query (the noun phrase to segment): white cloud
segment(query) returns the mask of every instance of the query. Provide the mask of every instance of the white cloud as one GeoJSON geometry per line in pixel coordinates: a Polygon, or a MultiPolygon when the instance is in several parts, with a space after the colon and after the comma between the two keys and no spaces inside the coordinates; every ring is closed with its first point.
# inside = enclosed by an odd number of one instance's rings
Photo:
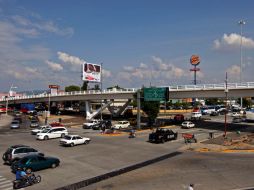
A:
{"type": "Polygon", "coordinates": [[[182,69],[178,67],[177,67],[171,63],[167,63],[163,62],[164,61],[160,58],[155,56],[152,56],[152,60],[154,61],[155,68],[154,68],[156,72],[157,75],[165,74],[166,76],[166,78],[180,78],[184,76],[186,76],[186,75],[183,69],[182,69]]]}
{"type": "MultiPolygon", "coordinates": [[[[214,49],[220,49],[235,48],[239,48],[241,43],[241,35],[234,33],[230,33],[232,34],[225,34],[219,39],[214,40],[214,46],[213,44],[214,49]]],[[[250,48],[248,49],[254,48],[254,40],[250,38],[244,37],[243,35],[242,40],[242,47],[245,48],[250,48]]]]}
{"type": "Polygon", "coordinates": [[[132,72],[134,69],[134,67],[130,66],[125,66],[124,65],[123,70],[126,71],[132,72]]]}
{"type": "Polygon", "coordinates": [[[66,53],[62,52],[58,51],[60,52],[57,52],[58,56],[59,59],[65,63],[69,63],[73,65],[77,65],[79,66],[85,62],[86,62],[86,61],[78,57],[70,55],[66,53]]]}
{"type": "Polygon", "coordinates": [[[241,69],[239,65],[232,65],[231,67],[226,70],[229,75],[233,77],[241,76],[240,75],[241,69]]]}
{"type": "Polygon", "coordinates": [[[102,69],[102,74],[103,78],[108,78],[112,76],[111,71],[104,69],[102,69]]]}
{"type": "Polygon", "coordinates": [[[142,63],[141,62],[139,67],[143,69],[147,69],[148,67],[146,64],[142,63]]]}
{"type": "Polygon", "coordinates": [[[73,28],[69,27],[65,28],[60,28],[52,21],[46,21],[42,20],[39,16],[33,18],[35,19],[35,18],[37,19],[33,21],[21,16],[17,15],[13,16],[12,15],[12,20],[17,24],[23,27],[30,28],[30,30],[36,31],[37,30],[44,31],[52,33],[63,36],[72,36],[74,32],[73,28]]]}
{"type": "Polygon", "coordinates": [[[63,68],[61,64],[46,60],[45,63],[54,71],[59,71],[63,70],[63,68]]]}

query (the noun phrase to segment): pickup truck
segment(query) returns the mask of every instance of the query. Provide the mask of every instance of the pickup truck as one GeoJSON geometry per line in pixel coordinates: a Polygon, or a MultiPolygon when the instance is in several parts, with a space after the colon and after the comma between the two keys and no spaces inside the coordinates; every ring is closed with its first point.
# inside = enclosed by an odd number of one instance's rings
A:
{"type": "Polygon", "coordinates": [[[157,143],[163,143],[170,140],[176,140],[178,135],[178,133],[176,132],[174,132],[170,129],[161,128],[157,128],[156,131],[149,134],[149,140],[147,141],[157,143]]]}

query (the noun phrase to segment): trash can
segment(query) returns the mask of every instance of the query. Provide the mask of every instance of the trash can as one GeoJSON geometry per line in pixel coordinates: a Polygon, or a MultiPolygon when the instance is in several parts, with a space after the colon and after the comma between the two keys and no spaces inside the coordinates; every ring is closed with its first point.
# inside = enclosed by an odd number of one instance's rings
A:
{"type": "Polygon", "coordinates": [[[209,132],[209,138],[212,139],[214,138],[214,133],[213,132],[209,132]]]}

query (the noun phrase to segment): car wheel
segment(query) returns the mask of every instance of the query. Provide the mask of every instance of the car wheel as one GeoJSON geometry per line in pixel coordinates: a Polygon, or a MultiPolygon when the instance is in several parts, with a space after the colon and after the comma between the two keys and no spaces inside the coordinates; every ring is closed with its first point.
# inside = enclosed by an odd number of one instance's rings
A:
{"type": "Polygon", "coordinates": [[[56,168],[57,164],[56,166],[56,163],[52,163],[51,168],[56,168]]]}
{"type": "Polygon", "coordinates": [[[71,143],[70,146],[73,147],[74,145],[74,143],[71,143]]]}
{"type": "Polygon", "coordinates": [[[48,140],[50,138],[48,136],[44,136],[44,140],[48,140]]]}
{"type": "Polygon", "coordinates": [[[65,134],[63,134],[65,133],[61,134],[61,138],[64,138],[65,134]]]}
{"type": "Polygon", "coordinates": [[[39,174],[36,178],[36,183],[40,183],[41,181],[41,176],[39,174]]]}
{"type": "Polygon", "coordinates": [[[165,141],[163,137],[161,140],[161,143],[164,143],[165,141]]]}
{"type": "Polygon", "coordinates": [[[85,141],[84,144],[89,144],[89,141],[85,141]]]}

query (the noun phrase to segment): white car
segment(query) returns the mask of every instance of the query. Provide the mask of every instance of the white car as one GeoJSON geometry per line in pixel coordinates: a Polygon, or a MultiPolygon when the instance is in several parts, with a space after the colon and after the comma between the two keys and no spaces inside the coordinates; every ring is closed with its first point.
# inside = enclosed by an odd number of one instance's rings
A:
{"type": "Polygon", "coordinates": [[[52,127],[49,125],[45,125],[41,126],[35,129],[31,130],[31,134],[34,135],[38,134],[36,133],[41,133],[42,131],[46,129],[50,129],[52,127]]]}
{"type": "Polygon", "coordinates": [[[88,144],[91,140],[90,138],[82,137],[78,135],[66,135],[64,138],[60,139],[60,145],[66,146],[70,146],[73,147],[75,145],[84,144],[88,144]]]}
{"type": "Polygon", "coordinates": [[[59,137],[63,138],[66,135],[68,135],[68,132],[66,128],[64,127],[53,127],[55,128],[47,129],[46,129],[39,133],[37,133],[36,139],[41,140],[47,140],[53,138],[61,138],[59,137]]]}
{"type": "Polygon", "coordinates": [[[240,117],[241,115],[241,114],[237,112],[233,112],[232,115],[232,117],[240,117]]]}
{"type": "Polygon", "coordinates": [[[112,127],[115,129],[125,129],[129,127],[130,126],[130,122],[128,121],[120,121],[112,127]]]}
{"type": "Polygon", "coordinates": [[[192,112],[191,117],[191,118],[196,120],[197,119],[201,119],[202,115],[201,112],[192,112]]]}
{"type": "Polygon", "coordinates": [[[83,123],[83,128],[86,129],[91,129],[93,126],[98,125],[99,125],[101,121],[99,120],[91,120],[89,121],[85,122],[87,123],[83,123]]]}
{"type": "Polygon", "coordinates": [[[184,121],[182,124],[182,128],[191,128],[195,127],[195,124],[190,121],[184,121]]]}

